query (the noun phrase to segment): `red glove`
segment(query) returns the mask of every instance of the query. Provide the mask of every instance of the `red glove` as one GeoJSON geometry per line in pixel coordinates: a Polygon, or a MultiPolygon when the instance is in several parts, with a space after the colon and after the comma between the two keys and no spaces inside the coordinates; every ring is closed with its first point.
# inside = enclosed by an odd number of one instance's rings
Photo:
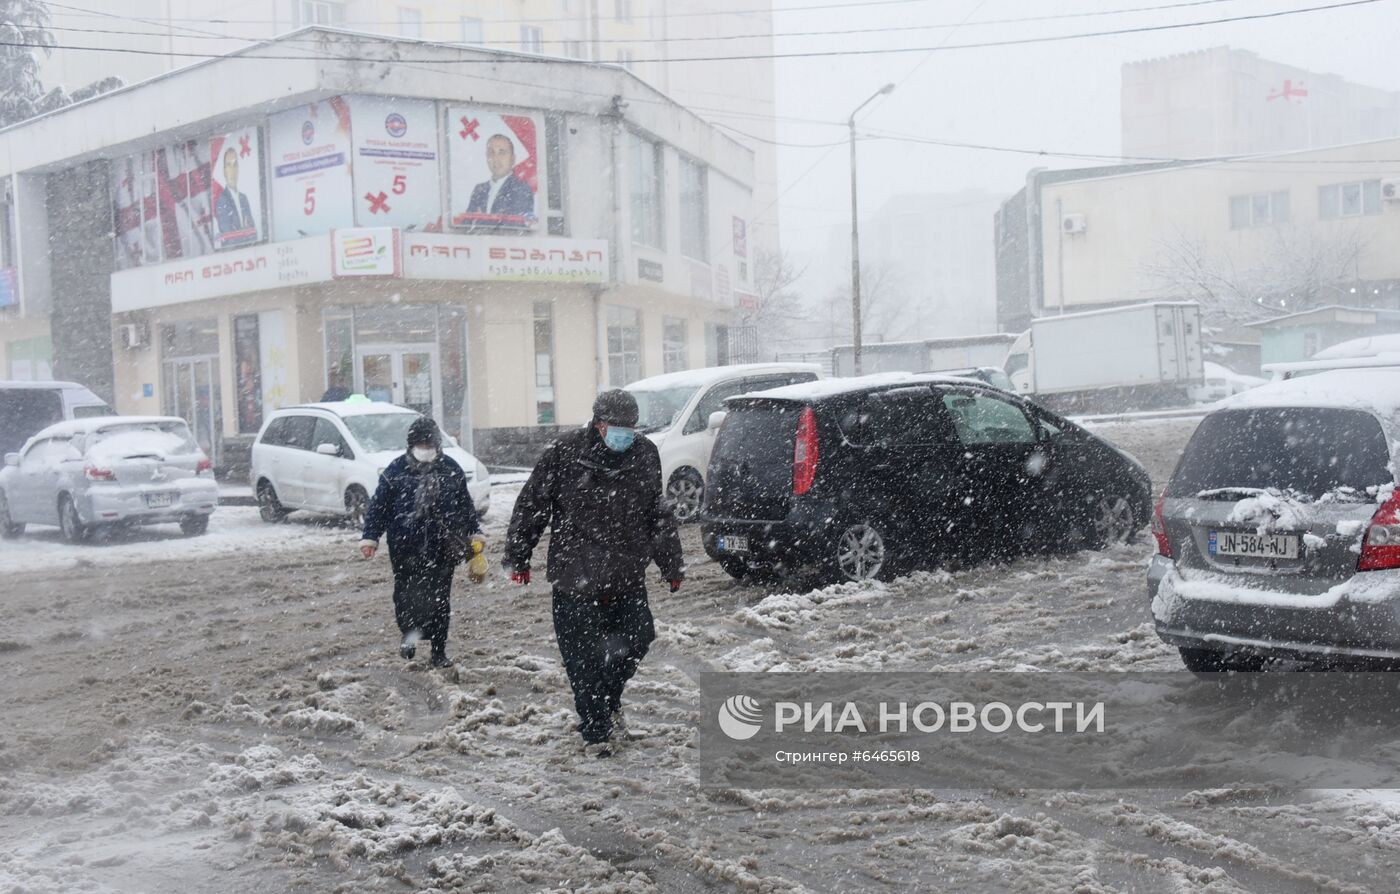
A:
{"type": "Polygon", "coordinates": [[[682,579],[671,579],[669,582],[670,588],[670,592],[675,593],[680,589],[682,583],[682,579]]]}
{"type": "Polygon", "coordinates": [[[515,571],[511,573],[511,582],[522,585],[529,585],[531,576],[529,568],[522,571],[515,571]]]}

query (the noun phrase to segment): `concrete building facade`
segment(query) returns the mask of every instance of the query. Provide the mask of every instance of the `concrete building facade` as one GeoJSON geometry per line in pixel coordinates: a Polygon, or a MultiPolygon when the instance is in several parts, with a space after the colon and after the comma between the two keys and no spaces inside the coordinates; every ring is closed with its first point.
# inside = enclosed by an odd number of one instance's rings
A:
{"type": "Polygon", "coordinates": [[[650,374],[720,362],[731,311],[750,287],[753,154],[621,68],[561,60],[518,65],[512,55],[456,46],[428,46],[312,29],[90,100],[0,132],[10,199],[2,216],[14,244],[1,280],[0,308],[0,367],[12,375],[38,372],[35,346],[48,339],[52,374],[83,381],[124,412],[184,415],[212,455],[238,454],[273,409],[334,391],[357,392],[430,412],[467,441],[585,422],[596,391],[650,374]],[[509,172],[498,180],[490,166],[492,152],[511,153],[509,172]],[[438,64],[397,64],[407,45],[438,64]]]}

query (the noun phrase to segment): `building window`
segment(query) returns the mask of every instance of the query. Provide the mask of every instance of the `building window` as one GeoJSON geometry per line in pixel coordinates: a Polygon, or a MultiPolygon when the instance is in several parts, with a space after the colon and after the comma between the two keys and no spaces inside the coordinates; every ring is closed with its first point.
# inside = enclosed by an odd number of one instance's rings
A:
{"type": "Polygon", "coordinates": [[[630,72],[633,70],[634,53],[630,50],[619,49],[617,52],[617,63],[630,72]]]}
{"type": "Polygon", "coordinates": [[[629,133],[629,165],[631,174],[630,201],[632,236],[634,242],[661,250],[665,250],[663,204],[663,165],[661,145],[653,142],[635,133],[629,133]]]}
{"type": "Polygon", "coordinates": [[[584,42],[580,40],[569,40],[564,42],[564,55],[571,59],[582,60],[586,58],[585,53],[586,51],[584,42]]]}
{"type": "Polygon", "coordinates": [[[553,350],[554,337],[553,304],[548,301],[535,301],[534,306],[535,400],[537,423],[542,424],[554,424],[557,418],[554,379],[553,350]]]}
{"type": "Polygon", "coordinates": [[[1382,208],[1380,179],[1323,186],[1319,188],[1319,217],[1324,220],[1364,215],[1379,214],[1382,208]]]}
{"type": "Polygon", "coordinates": [[[331,0],[298,0],[296,8],[296,22],[298,27],[313,25],[326,25],[337,26],[344,23],[344,8],[342,3],[331,0]]]}
{"type": "Polygon", "coordinates": [[[1234,196],[1230,197],[1230,225],[1232,229],[1241,229],[1263,227],[1288,223],[1291,218],[1291,211],[1288,191],[1276,191],[1276,192],[1234,196]]]}
{"type": "Polygon", "coordinates": [[[663,354],[664,372],[670,373],[689,369],[687,338],[687,324],[684,318],[665,317],[663,321],[663,354]]]}
{"type": "Polygon", "coordinates": [[[708,207],[707,168],[682,156],[679,162],[680,220],[680,247],[683,254],[690,258],[708,262],[708,207]]]}
{"type": "Polygon", "coordinates": [[[542,53],[543,49],[543,35],[542,28],[533,26],[521,26],[520,32],[521,48],[523,52],[542,53]]]}
{"type": "Polygon", "coordinates": [[[706,366],[723,366],[729,364],[729,327],[723,324],[707,323],[705,330],[706,352],[706,366]]]}
{"type": "Polygon", "coordinates": [[[619,22],[632,22],[632,11],[631,0],[615,0],[615,19],[619,22]]]}
{"type": "Polygon", "coordinates": [[[609,306],[607,312],[608,378],[610,387],[622,387],[641,378],[642,374],[641,357],[641,335],[640,312],[635,308],[615,306],[609,306]]]}
{"type": "Polygon", "coordinates": [[[460,17],[461,31],[461,43],[473,45],[481,45],[484,41],[483,19],[471,17],[460,17]]]}
{"type": "Polygon", "coordinates": [[[399,32],[401,36],[418,39],[422,37],[422,14],[420,10],[404,7],[398,7],[398,16],[399,32]]]}

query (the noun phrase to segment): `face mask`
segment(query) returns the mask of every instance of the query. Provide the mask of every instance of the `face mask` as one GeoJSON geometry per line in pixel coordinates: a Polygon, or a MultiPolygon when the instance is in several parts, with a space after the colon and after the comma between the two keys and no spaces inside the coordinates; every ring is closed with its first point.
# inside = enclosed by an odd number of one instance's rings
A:
{"type": "Polygon", "coordinates": [[[438,454],[438,450],[431,448],[423,448],[413,447],[412,454],[417,461],[425,463],[435,460],[438,454]]]}
{"type": "Polygon", "coordinates": [[[636,433],[634,429],[609,425],[604,436],[605,445],[616,452],[623,452],[630,448],[634,441],[636,433]]]}

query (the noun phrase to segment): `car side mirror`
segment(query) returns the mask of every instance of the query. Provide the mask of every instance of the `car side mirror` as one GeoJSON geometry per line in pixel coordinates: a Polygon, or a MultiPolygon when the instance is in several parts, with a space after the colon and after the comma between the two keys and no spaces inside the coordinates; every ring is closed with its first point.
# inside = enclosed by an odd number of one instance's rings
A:
{"type": "Polygon", "coordinates": [[[315,453],[327,456],[339,456],[341,451],[337,445],[330,443],[322,443],[316,447],[315,453]]]}
{"type": "Polygon", "coordinates": [[[707,421],[707,428],[712,431],[716,431],[723,423],[727,415],[726,411],[720,410],[710,414],[707,421]]]}
{"type": "Polygon", "coordinates": [[[6,453],[4,459],[6,466],[18,466],[20,461],[20,455],[17,453],[6,453]]]}

